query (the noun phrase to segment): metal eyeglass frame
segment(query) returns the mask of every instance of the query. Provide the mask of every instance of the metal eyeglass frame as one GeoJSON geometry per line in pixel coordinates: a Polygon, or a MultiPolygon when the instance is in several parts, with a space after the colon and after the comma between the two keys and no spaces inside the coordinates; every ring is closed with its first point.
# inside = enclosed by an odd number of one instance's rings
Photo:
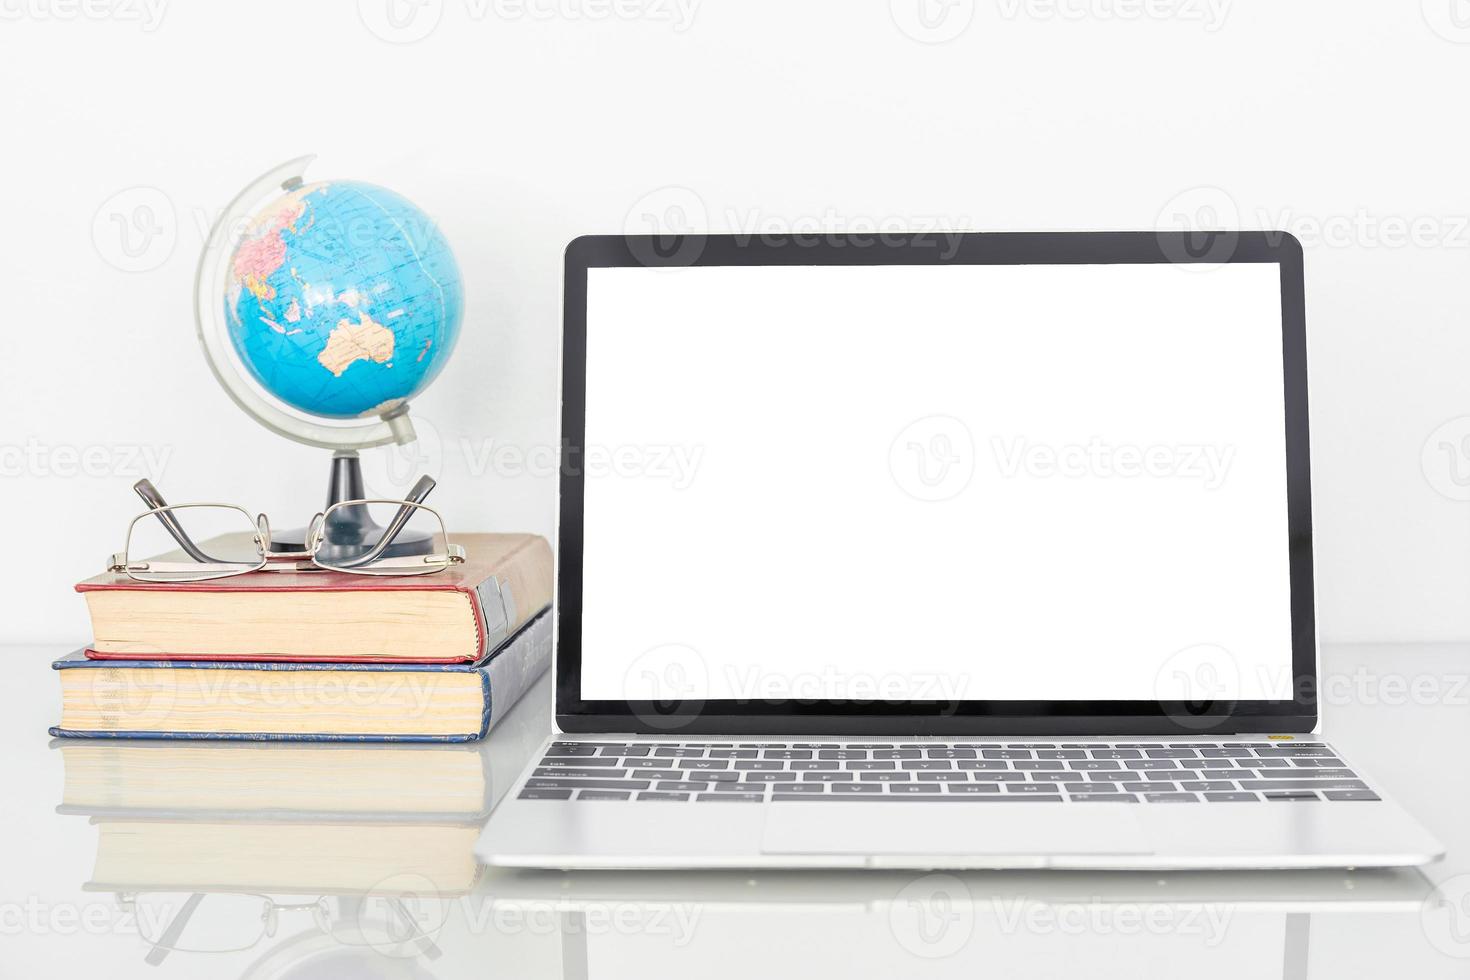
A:
{"type": "Polygon", "coordinates": [[[299,571],[317,569],[378,576],[431,574],[465,561],[464,548],[449,541],[441,514],[422,503],[437,483],[427,475],[420,477],[404,500],[365,499],[341,501],[314,516],[308,527],[307,546],[303,551],[273,552],[268,517],[261,512],[252,521],[248,511],[235,505],[219,503],[168,504],[149,480],[141,479],[132,487],[150,508],[130,521],[125,550],[111,555],[107,570],[127,574],[130,578],[147,583],[167,582],[167,578],[142,578],[134,572],[155,571],[165,575],[203,572],[203,566],[216,566],[221,570],[207,574],[190,575],[187,581],[202,582],[265,570],[299,571]],[[259,560],[254,563],[222,561],[210,556],[186,533],[175,512],[189,507],[209,507],[238,511],[255,529],[253,539],[259,560]],[[344,561],[320,562],[316,556],[326,540],[327,517],[339,509],[369,504],[398,505],[398,509],[375,544],[362,554],[344,561]],[[400,568],[387,564],[405,558],[382,558],[414,514],[421,511],[436,518],[445,544],[444,552],[412,556],[412,561],[400,568]],[[151,516],[157,519],[192,562],[129,562],[134,527],[151,516]]]}

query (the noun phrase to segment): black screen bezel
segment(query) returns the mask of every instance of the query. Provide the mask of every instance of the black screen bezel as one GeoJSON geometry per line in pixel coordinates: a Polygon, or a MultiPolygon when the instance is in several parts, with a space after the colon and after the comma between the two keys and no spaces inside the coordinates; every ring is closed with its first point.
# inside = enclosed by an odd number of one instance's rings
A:
{"type": "Polygon", "coordinates": [[[703,734],[952,735],[1127,735],[1313,731],[1317,723],[1316,665],[1303,260],[1301,244],[1286,231],[1208,232],[915,233],[875,235],[766,236],[756,235],[648,236],[586,236],[569,243],[565,256],[562,368],[562,457],[557,557],[558,571],[555,713],[560,731],[703,734]],[[582,458],[585,434],[587,272],[589,268],[710,265],[1120,264],[1224,262],[1278,263],[1281,280],[1289,571],[1294,698],[1288,701],[1244,701],[1181,711],[1180,705],[1151,701],[994,701],[879,703],[707,701],[687,717],[667,719],[650,712],[648,705],[621,700],[585,700],[581,697],[584,480],[582,458]]]}

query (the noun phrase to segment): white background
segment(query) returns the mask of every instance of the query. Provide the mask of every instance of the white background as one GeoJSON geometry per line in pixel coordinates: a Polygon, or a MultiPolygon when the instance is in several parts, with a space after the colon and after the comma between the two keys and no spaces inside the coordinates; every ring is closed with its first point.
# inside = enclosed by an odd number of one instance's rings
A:
{"type": "Polygon", "coordinates": [[[763,698],[1078,700],[1199,696],[1201,691],[1168,689],[1176,652],[1205,645],[1225,652],[1213,683],[1249,701],[1290,695],[1271,686],[1291,670],[1279,273],[1276,265],[1159,266],[1045,266],[595,269],[588,274],[587,444],[623,454],[623,467],[587,473],[583,597],[583,696],[590,699],[763,698]],[[685,448],[682,473],[660,464],[663,447],[685,448]]]}
{"type": "Polygon", "coordinates": [[[422,450],[454,527],[551,531],[555,481],[489,462],[486,440],[520,449],[554,446],[561,248],[575,234],[643,229],[651,218],[713,228],[935,224],[982,229],[1149,228],[1180,216],[1291,228],[1306,243],[1322,634],[1330,640],[1470,638],[1470,523],[1456,478],[1470,473],[1459,435],[1470,430],[1469,233],[1463,93],[1470,88],[1470,30],[1453,27],[1452,0],[1234,0],[1221,21],[1197,0],[1136,6],[1084,1],[960,0],[928,31],[903,0],[702,0],[689,23],[652,2],[609,8],[421,0],[401,31],[386,25],[387,0],[322,4],[171,0],[156,23],[132,0],[101,0],[84,11],[64,0],[0,1],[0,216],[0,501],[8,518],[0,580],[6,638],[79,642],[88,634],[83,604],[69,589],[121,543],[140,448],[168,456],[158,484],[176,500],[233,498],[294,524],[321,503],[324,454],[281,441],[239,414],[206,371],[192,334],[191,273],[209,218],[257,173],[300,153],[321,153],[312,176],[370,179],[405,193],[439,220],[464,267],[469,319],[454,360],[415,409],[439,437],[422,450]],[[93,474],[77,472],[73,454],[91,451],[93,474]],[[1417,222],[1420,244],[1402,241],[1417,222]]]}

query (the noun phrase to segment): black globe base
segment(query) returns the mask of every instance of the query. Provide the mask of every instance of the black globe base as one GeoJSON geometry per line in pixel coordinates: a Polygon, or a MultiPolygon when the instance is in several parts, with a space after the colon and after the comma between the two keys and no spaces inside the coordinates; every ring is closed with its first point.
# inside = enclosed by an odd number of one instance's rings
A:
{"type": "MultiPolygon", "coordinates": [[[[327,523],[323,542],[317,556],[326,563],[340,562],[360,556],[376,546],[384,528],[374,521],[367,506],[355,505],[338,509],[327,523]]],[[[359,455],[355,450],[336,450],[332,457],[327,500],[323,513],[339,502],[364,499],[365,494],[359,455]]],[[[383,558],[430,554],[435,548],[434,533],[404,528],[383,553],[383,558]]],[[[308,527],[272,531],[272,546],[275,551],[305,551],[308,527]]]]}

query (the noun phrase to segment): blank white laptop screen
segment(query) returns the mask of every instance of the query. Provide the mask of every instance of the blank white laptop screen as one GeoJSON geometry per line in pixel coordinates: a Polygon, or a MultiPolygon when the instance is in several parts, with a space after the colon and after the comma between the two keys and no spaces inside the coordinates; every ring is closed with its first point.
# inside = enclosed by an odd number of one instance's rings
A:
{"type": "Polygon", "coordinates": [[[1196,689],[1170,690],[1180,663],[1222,685],[1212,694],[1244,700],[1289,697],[1291,657],[1280,267],[1269,263],[1157,265],[595,268],[588,271],[582,694],[585,699],[1124,700],[1193,696],[1196,689]]]}

